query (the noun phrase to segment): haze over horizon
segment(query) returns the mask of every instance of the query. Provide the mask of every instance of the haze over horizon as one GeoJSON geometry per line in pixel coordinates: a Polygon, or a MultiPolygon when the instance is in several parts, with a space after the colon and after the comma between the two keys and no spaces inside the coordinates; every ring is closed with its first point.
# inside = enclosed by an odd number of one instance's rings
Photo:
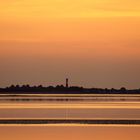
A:
{"type": "Polygon", "coordinates": [[[76,0],[67,1],[65,0],[33,0],[7,0],[3,1],[0,1],[0,54],[0,87],[4,87],[13,84],[24,84],[37,85],[41,84],[45,86],[50,85],[65,84],[65,78],[70,78],[70,85],[74,85],[87,87],[116,88],[124,87],[129,88],[140,88],[140,19],[140,1],[134,0],[133,1],[127,0],[82,0],[84,1],[76,0]]]}

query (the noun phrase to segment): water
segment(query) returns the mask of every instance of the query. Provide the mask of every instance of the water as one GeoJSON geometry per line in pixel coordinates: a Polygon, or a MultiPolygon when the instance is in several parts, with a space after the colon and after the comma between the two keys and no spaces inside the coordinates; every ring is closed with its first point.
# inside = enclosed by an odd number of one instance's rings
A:
{"type": "Polygon", "coordinates": [[[79,95],[77,94],[73,95],[71,94],[67,95],[61,94],[63,95],[55,95],[57,94],[51,95],[42,95],[44,94],[36,95],[30,95],[32,94],[26,95],[24,94],[20,95],[16,95],[12,94],[14,95],[1,95],[0,100],[0,119],[4,118],[5,119],[11,118],[14,119],[19,119],[17,118],[25,119],[29,119],[27,118],[34,119],[87,119],[134,119],[136,120],[140,118],[140,95],[132,95],[134,96],[128,95],[100,95],[96,94],[86,95],[79,95]]]}
{"type": "Polygon", "coordinates": [[[94,126],[66,126],[62,125],[64,126],[0,126],[0,130],[1,140],[47,140],[45,139],[52,140],[93,140],[91,139],[98,140],[139,140],[140,138],[140,127],[138,126],[94,126]]]}
{"type": "MultiPolygon", "coordinates": [[[[77,95],[79,94],[71,95],[63,95],[65,94],[59,95],[42,95],[44,94],[37,95],[33,94],[27,95],[23,94],[19,96],[14,94],[5,96],[4,94],[0,96],[0,120],[62,120],[81,120],[91,120],[89,121],[96,120],[140,120],[140,95],[135,94],[135,95],[102,95],[93,94],[89,95],[77,95]]],[[[77,140],[88,140],[92,139],[99,140],[119,140],[140,140],[140,124],[130,124],[132,125],[124,124],[93,124],[66,122],[58,123],[56,124],[51,122],[48,124],[7,124],[1,123],[0,126],[1,139],[4,140],[18,139],[25,140],[23,139],[35,140],[39,140],[41,136],[41,140],[50,139],[50,140],[61,139],[61,140],[65,139],[70,140],[68,139],[77,140]]]]}

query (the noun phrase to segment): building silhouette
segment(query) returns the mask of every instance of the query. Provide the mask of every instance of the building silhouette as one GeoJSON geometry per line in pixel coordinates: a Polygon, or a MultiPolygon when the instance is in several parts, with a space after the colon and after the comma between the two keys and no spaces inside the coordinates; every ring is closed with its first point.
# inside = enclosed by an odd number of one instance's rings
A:
{"type": "Polygon", "coordinates": [[[70,87],[69,86],[69,82],[68,84],[69,80],[70,79],[66,78],[66,88],[70,87]]]}

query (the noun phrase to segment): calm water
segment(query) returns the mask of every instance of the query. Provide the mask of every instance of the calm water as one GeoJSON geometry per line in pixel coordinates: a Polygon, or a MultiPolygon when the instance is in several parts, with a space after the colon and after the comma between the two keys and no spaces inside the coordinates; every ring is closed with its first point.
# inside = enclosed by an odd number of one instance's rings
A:
{"type": "Polygon", "coordinates": [[[139,140],[140,138],[140,127],[138,126],[94,126],[74,126],[70,125],[72,126],[0,126],[0,139],[3,140],[48,140],[46,139],[51,140],[139,140]]]}
{"type": "MultiPolygon", "coordinates": [[[[129,96],[123,95],[81,95],[83,96],[75,95],[42,95],[23,95],[25,94],[19,96],[15,95],[10,96],[0,95],[0,119],[60,119],[64,119],[69,120],[73,119],[100,120],[108,119],[109,120],[140,120],[140,95],[135,94],[134,96],[128,95],[129,96]]],[[[73,140],[88,140],[92,139],[99,140],[133,140],[140,140],[140,125],[93,125],[83,124],[85,125],[77,124],[49,124],[31,125],[17,124],[19,125],[13,124],[14,125],[6,124],[1,124],[0,127],[1,139],[4,140],[20,140],[28,139],[31,140],[46,140],[47,138],[50,140],[62,139],[73,140]]]]}

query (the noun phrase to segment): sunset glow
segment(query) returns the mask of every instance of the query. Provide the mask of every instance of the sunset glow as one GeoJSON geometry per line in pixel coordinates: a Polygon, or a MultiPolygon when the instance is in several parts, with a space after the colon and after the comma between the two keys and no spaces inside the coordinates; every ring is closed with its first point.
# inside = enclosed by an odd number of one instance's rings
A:
{"type": "Polygon", "coordinates": [[[139,88],[140,78],[139,80],[140,62],[140,1],[136,0],[78,0],[72,0],[70,1],[64,0],[6,0],[0,0],[0,62],[1,66],[0,73],[1,78],[0,81],[0,86],[4,86],[12,84],[21,84],[28,83],[32,85],[37,84],[63,84],[63,81],[67,76],[71,78],[71,85],[80,85],[88,87],[96,86],[97,87],[113,87],[118,88],[122,86],[125,86],[129,88],[139,88]]]}

